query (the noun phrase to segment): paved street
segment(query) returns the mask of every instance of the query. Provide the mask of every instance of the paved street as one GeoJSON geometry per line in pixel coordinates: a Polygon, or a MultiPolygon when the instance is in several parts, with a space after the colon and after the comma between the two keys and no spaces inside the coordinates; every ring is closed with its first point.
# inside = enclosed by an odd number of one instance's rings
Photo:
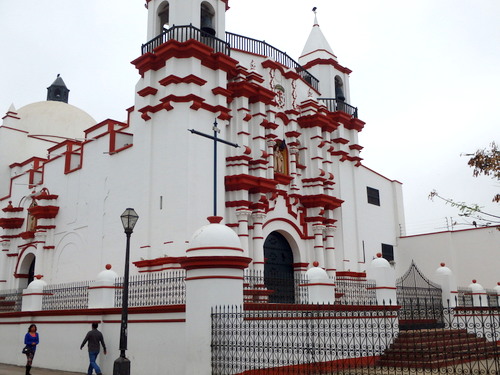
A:
{"type": "MultiPolygon", "coordinates": [[[[70,372],[54,370],[44,369],[39,368],[35,366],[31,369],[32,375],[81,375],[86,373],[85,371],[79,372],[70,372]]],[[[25,367],[4,364],[0,364],[0,375],[25,375],[25,367]]]]}

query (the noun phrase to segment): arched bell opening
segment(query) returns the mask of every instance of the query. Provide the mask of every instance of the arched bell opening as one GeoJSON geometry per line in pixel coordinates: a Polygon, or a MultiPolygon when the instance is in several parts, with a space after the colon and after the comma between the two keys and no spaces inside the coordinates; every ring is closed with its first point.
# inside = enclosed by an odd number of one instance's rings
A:
{"type": "Polygon", "coordinates": [[[343,82],[340,76],[336,75],[334,79],[335,87],[335,92],[336,100],[342,102],[344,102],[346,98],[345,97],[343,90],[343,82]]]}
{"type": "Polygon", "coordinates": [[[169,5],[168,1],[164,1],[166,2],[161,3],[158,9],[159,27],[158,34],[162,33],[165,30],[169,28],[169,5]]]}
{"type": "Polygon", "coordinates": [[[264,271],[264,283],[267,289],[274,292],[269,297],[269,303],[295,303],[295,296],[294,261],[293,252],[289,243],[285,237],[277,231],[274,231],[269,234],[264,243],[264,256],[265,260],[264,271]]]}
{"type": "Polygon", "coordinates": [[[200,29],[204,32],[214,37],[216,33],[215,28],[215,12],[212,6],[207,2],[201,2],[200,29]]]}

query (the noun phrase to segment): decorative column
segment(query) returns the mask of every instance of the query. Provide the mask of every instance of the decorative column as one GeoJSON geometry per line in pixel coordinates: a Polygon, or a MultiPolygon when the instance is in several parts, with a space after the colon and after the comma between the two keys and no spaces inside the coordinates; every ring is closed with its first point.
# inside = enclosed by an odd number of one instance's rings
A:
{"type": "Polygon", "coordinates": [[[249,244],[249,239],[248,220],[252,212],[249,210],[241,209],[236,211],[236,215],[238,219],[238,235],[240,239],[241,244],[244,251],[244,255],[252,258],[252,255],[250,251],[249,244]]]}
{"type": "Polygon", "coordinates": [[[289,147],[289,158],[290,156],[289,165],[289,173],[292,178],[293,176],[292,189],[295,190],[297,189],[296,183],[297,173],[297,160],[299,152],[299,151],[298,147],[289,147]]]}
{"type": "Polygon", "coordinates": [[[43,275],[36,275],[34,280],[29,284],[27,288],[23,290],[22,299],[22,311],[42,311],[43,288],[47,283],[41,279],[43,275]]]}
{"type": "Polygon", "coordinates": [[[115,295],[115,291],[117,288],[115,285],[115,280],[118,276],[117,273],[110,269],[113,267],[109,264],[107,264],[106,269],[99,273],[96,280],[89,287],[89,299],[88,308],[111,308],[115,307],[114,305],[115,295]]]}
{"type": "Polygon", "coordinates": [[[323,231],[327,228],[323,225],[321,225],[316,224],[312,226],[312,230],[314,234],[314,253],[315,261],[317,261],[318,262],[320,267],[325,268],[324,246],[323,245],[323,231]]]}
{"type": "Polygon", "coordinates": [[[452,272],[449,268],[445,266],[445,263],[441,263],[439,268],[435,272],[436,281],[441,285],[442,293],[442,302],[444,307],[452,307],[452,308],[457,306],[457,297],[458,295],[456,281],[452,272]]]}
{"type": "Polygon", "coordinates": [[[467,287],[470,289],[472,298],[472,302],[474,307],[488,307],[488,301],[487,294],[485,290],[481,284],[477,283],[478,282],[474,279],[470,285],[467,287]]]}
{"type": "Polygon", "coordinates": [[[326,271],[329,276],[335,276],[336,270],[336,265],[335,252],[334,235],[336,227],[332,225],[326,225],[325,246],[325,251],[326,271]]]}
{"type": "Polygon", "coordinates": [[[257,271],[264,271],[264,247],[263,226],[263,222],[266,217],[266,214],[262,212],[256,212],[252,214],[253,222],[253,235],[252,239],[253,245],[253,269],[257,271]]]}
{"type": "Polygon", "coordinates": [[[248,265],[251,259],[243,255],[239,239],[235,232],[227,226],[220,224],[221,217],[209,217],[210,224],[202,227],[194,234],[190,242],[190,248],[186,250],[186,257],[180,260],[182,266],[186,271],[186,347],[184,360],[186,364],[185,374],[211,375],[211,349],[212,325],[211,316],[213,308],[219,306],[243,306],[243,296],[244,270],[248,265]]]}
{"type": "Polygon", "coordinates": [[[308,304],[335,304],[335,283],[333,279],[329,278],[327,272],[318,266],[318,262],[314,262],[314,267],[310,268],[306,273],[308,292],[308,304]]]}
{"type": "Polygon", "coordinates": [[[276,145],[276,141],[272,139],[268,139],[266,143],[267,145],[267,149],[266,151],[269,156],[268,157],[269,164],[268,165],[268,171],[267,178],[271,178],[270,179],[274,178],[274,166],[275,162],[274,157],[274,146],[276,145]]]}
{"type": "Polygon", "coordinates": [[[376,286],[375,288],[377,301],[377,305],[397,305],[396,286],[396,282],[395,271],[386,259],[382,258],[382,254],[378,252],[377,258],[373,259],[367,271],[367,278],[375,280],[376,286]]]}

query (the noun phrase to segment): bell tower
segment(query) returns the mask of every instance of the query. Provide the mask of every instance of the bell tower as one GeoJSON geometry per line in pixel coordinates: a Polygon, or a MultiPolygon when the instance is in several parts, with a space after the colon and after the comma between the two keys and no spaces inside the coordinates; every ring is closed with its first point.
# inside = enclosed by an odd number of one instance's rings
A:
{"type": "Polygon", "coordinates": [[[212,36],[224,39],[225,31],[225,12],[228,8],[228,0],[147,0],[146,5],[148,9],[148,40],[152,39],[173,26],[180,26],[191,25],[203,31],[212,36]]]}

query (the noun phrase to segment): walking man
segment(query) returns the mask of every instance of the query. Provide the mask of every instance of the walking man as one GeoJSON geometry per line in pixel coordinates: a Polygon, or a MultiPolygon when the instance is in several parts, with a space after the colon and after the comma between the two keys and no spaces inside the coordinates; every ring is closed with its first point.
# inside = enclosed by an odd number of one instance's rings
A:
{"type": "Polygon", "coordinates": [[[100,344],[102,344],[104,354],[107,354],[106,348],[102,333],[98,329],[98,323],[92,323],[92,330],[89,331],[85,337],[81,345],[80,349],[82,349],[88,341],[89,360],[90,362],[87,373],[88,375],[92,375],[94,369],[97,375],[102,375],[100,367],[98,366],[96,362],[100,349],[100,344]]]}

